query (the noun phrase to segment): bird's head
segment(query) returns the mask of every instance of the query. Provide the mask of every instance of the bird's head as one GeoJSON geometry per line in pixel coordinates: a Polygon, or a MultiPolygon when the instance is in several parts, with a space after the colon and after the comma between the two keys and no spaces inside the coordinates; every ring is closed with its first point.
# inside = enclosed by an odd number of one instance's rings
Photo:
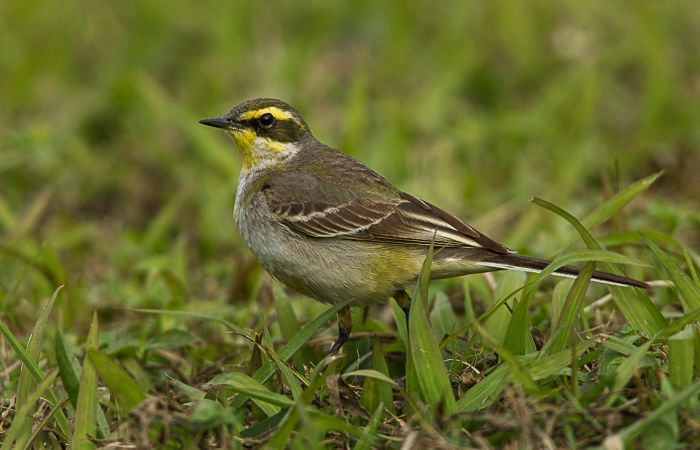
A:
{"type": "Polygon", "coordinates": [[[306,137],[311,136],[309,128],[296,110],[281,100],[270,98],[258,98],[243,102],[236,106],[226,115],[216,118],[200,120],[202,124],[223,129],[230,135],[243,154],[243,169],[247,170],[272,165],[289,157],[299,151],[301,141],[306,137]]]}

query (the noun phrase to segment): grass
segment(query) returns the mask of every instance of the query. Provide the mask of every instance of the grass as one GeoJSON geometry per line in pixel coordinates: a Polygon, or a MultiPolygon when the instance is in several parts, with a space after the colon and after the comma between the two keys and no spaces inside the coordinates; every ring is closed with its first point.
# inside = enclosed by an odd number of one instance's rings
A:
{"type": "Polygon", "coordinates": [[[138,4],[0,2],[0,439],[3,448],[89,448],[126,443],[141,448],[454,448],[674,448],[700,441],[700,351],[699,212],[700,124],[700,19],[691,0],[624,5],[595,2],[404,2],[399,10],[381,2],[226,2],[207,3],[144,1],[138,4]],[[335,335],[334,310],[284,289],[264,274],[237,235],[231,214],[240,159],[223,136],[195,122],[220,114],[238,102],[257,95],[283,98],[298,108],[319,138],[363,160],[405,190],[441,205],[519,252],[626,274],[653,283],[650,290],[608,288],[577,281],[504,272],[416,285],[410,328],[396,303],[354,312],[355,330],[342,358],[323,358],[335,335]]]}

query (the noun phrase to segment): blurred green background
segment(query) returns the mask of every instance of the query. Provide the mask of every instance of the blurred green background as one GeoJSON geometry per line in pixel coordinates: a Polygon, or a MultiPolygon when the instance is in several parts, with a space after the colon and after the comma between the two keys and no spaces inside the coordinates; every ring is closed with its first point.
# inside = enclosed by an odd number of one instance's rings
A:
{"type": "Polygon", "coordinates": [[[40,298],[66,282],[60,317],[65,326],[85,329],[92,309],[100,309],[109,330],[131,317],[111,308],[140,307],[208,309],[236,318],[257,294],[259,272],[237,234],[231,214],[240,159],[223,134],[197,124],[198,119],[220,115],[236,103],[253,97],[270,96],[287,100],[302,113],[319,139],[359,158],[404,189],[445,207],[520,251],[548,257],[572,235],[564,222],[527,202],[530,196],[541,196],[581,216],[626,184],[661,169],[666,172],[651,191],[629,208],[625,227],[659,229],[696,248],[699,242],[700,164],[700,9],[695,1],[614,3],[610,2],[492,1],[328,2],[158,1],[122,2],[24,2],[0,1],[0,313],[20,335],[32,326],[40,298]]]}

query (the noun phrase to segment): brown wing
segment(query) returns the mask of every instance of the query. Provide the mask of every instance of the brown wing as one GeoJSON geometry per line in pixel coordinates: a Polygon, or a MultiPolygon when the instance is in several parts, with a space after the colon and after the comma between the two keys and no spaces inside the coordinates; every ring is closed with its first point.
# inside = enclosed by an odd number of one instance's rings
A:
{"type": "Polygon", "coordinates": [[[388,239],[396,234],[395,229],[407,229],[407,234],[417,237],[423,245],[428,245],[435,239],[435,246],[460,247],[479,247],[506,254],[512,252],[507,247],[491,239],[459,219],[434,205],[406,193],[400,193],[400,197],[403,201],[397,205],[394,219],[402,223],[394,228],[392,217],[387,220],[378,224],[370,230],[375,236],[383,236],[388,239]]]}
{"type": "Polygon", "coordinates": [[[510,253],[508,248],[489,238],[445,211],[408,194],[400,193],[396,198],[385,201],[371,201],[364,199],[356,199],[334,204],[324,202],[296,201],[283,203],[279,202],[279,196],[268,197],[268,204],[272,212],[279,216],[280,221],[296,232],[315,238],[332,238],[401,244],[409,244],[427,246],[434,242],[436,247],[476,247],[485,248],[498,253],[510,253]]]}
{"type": "Polygon", "coordinates": [[[368,235],[368,229],[395,213],[394,205],[390,203],[370,203],[366,205],[356,201],[351,201],[333,206],[322,202],[291,203],[274,207],[270,209],[280,216],[280,220],[294,230],[311,237],[322,238],[341,237],[351,239],[366,239],[368,235]]]}

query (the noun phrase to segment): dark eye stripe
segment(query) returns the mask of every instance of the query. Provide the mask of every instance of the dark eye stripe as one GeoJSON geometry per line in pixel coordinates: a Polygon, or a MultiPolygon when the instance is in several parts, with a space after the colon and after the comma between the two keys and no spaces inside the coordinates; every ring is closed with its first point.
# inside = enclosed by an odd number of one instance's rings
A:
{"type": "Polygon", "coordinates": [[[275,118],[271,126],[264,126],[260,120],[265,114],[258,117],[240,120],[239,118],[239,123],[245,127],[254,130],[258,136],[271,139],[278,142],[297,142],[306,131],[306,128],[301,125],[294,118],[286,119],[281,119],[275,118]]]}

